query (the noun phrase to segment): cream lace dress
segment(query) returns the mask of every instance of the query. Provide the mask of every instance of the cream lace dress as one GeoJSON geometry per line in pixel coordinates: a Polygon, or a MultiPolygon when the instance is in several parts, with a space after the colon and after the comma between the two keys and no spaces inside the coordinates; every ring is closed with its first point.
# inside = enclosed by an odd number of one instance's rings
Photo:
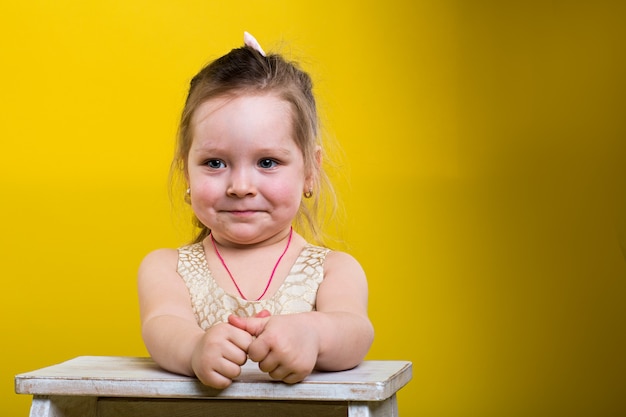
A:
{"type": "Polygon", "coordinates": [[[273,315],[315,311],[317,290],[323,279],[323,264],[329,249],[308,244],[302,250],[285,280],[275,294],[270,298],[257,301],[246,300],[227,293],[220,287],[214,279],[207,265],[202,243],[198,243],[178,248],[178,272],[184,281],[189,291],[192,306],[197,322],[204,331],[219,322],[227,322],[228,315],[233,314],[243,317],[249,317],[265,309],[273,315]]]}

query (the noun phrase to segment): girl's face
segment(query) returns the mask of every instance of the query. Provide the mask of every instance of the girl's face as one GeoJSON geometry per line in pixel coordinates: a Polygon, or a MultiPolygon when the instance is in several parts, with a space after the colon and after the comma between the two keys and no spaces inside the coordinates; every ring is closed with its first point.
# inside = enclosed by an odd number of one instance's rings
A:
{"type": "Polygon", "coordinates": [[[191,195],[192,209],[199,220],[213,231],[214,238],[224,245],[244,245],[269,243],[284,237],[299,209],[303,192],[307,190],[311,179],[306,177],[303,156],[293,137],[292,115],[289,103],[269,94],[265,95],[246,95],[233,98],[218,98],[209,100],[198,107],[192,121],[193,139],[187,162],[187,172],[191,195]]]}

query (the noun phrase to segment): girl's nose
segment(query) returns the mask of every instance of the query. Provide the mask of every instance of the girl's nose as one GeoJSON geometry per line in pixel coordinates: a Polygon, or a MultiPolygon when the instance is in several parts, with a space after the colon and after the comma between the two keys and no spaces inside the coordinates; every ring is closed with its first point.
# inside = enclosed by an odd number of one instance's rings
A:
{"type": "Polygon", "coordinates": [[[247,196],[251,196],[256,195],[257,191],[253,180],[253,176],[249,173],[242,169],[234,170],[231,175],[229,184],[227,188],[227,194],[232,197],[237,197],[241,198],[247,196]]]}

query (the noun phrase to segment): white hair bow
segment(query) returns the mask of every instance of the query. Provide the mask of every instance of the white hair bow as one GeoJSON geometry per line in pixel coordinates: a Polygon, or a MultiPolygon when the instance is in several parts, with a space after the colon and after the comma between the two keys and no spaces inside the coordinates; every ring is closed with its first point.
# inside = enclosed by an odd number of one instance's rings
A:
{"type": "Polygon", "coordinates": [[[256,39],[250,33],[246,32],[244,32],[244,41],[245,45],[254,49],[258,51],[261,55],[265,57],[266,55],[264,51],[256,39]]]}

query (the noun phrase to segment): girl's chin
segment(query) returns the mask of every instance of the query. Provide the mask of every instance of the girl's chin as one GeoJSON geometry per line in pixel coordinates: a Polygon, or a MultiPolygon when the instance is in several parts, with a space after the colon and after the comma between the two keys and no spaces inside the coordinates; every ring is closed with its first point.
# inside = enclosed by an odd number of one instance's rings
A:
{"type": "Polygon", "coordinates": [[[268,243],[268,241],[281,240],[283,237],[283,229],[277,230],[271,230],[251,225],[242,224],[225,228],[219,227],[212,229],[215,239],[222,243],[230,242],[231,244],[238,245],[252,245],[262,243],[268,243]]]}

